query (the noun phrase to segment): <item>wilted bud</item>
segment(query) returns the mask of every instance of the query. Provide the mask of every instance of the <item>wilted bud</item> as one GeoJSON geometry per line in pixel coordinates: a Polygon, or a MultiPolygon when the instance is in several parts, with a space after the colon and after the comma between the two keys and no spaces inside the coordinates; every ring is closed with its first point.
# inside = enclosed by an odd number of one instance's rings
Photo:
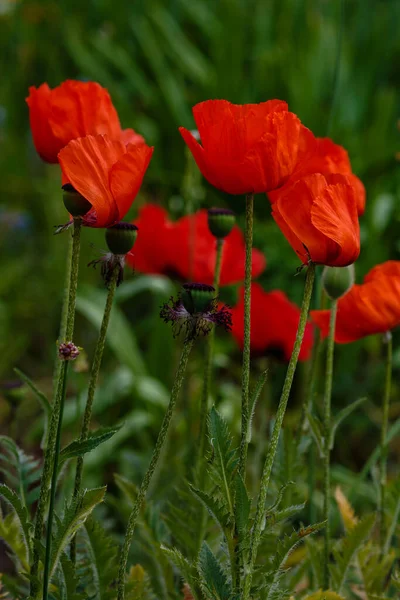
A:
{"type": "Polygon", "coordinates": [[[209,308],[216,295],[215,288],[212,286],[200,283],[187,283],[182,286],[182,302],[186,310],[191,314],[206,312],[209,308]]]}
{"type": "Polygon", "coordinates": [[[327,295],[332,299],[337,300],[348,292],[354,283],[354,266],[353,264],[346,267],[333,267],[325,266],[322,275],[322,281],[323,287],[327,295]]]}
{"type": "Polygon", "coordinates": [[[70,183],[69,183],[62,186],[63,192],[63,201],[66,208],[70,214],[74,217],[85,216],[92,207],[91,203],[87,200],[78,192],[75,189],[70,183]]]}
{"type": "Polygon", "coordinates": [[[235,224],[235,215],[232,210],[221,208],[212,208],[208,210],[208,226],[211,232],[215,237],[220,239],[226,237],[231,231],[235,224]]]}
{"type": "Polygon", "coordinates": [[[106,229],[106,242],[110,251],[116,255],[125,255],[131,250],[136,240],[138,231],[138,227],[133,224],[121,221],[113,226],[106,229]]]}

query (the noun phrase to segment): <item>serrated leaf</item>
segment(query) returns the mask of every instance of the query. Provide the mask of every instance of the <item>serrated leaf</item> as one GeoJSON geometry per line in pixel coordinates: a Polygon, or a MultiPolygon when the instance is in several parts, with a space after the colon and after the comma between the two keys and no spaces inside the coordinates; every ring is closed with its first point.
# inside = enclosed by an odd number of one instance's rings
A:
{"type": "Polygon", "coordinates": [[[19,496],[23,505],[29,508],[30,503],[28,499],[32,494],[36,488],[35,483],[39,486],[40,476],[40,461],[28,455],[10,438],[6,436],[0,436],[0,446],[3,446],[5,452],[0,453],[0,473],[4,474],[6,480],[19,496]]]}
{"type": "Polygon", "coordinates": [[[340,594],[344,584],[347,572],[353,559],[363,544],[369,536],[372,528],[375,522],[375,515],[372,514],[365,517],[351,529],[351,530],[344,538],[339,541],[333,549],[333,553],[335,558],[335,563],[331,565],[330,569],[334,591],[340,594]]]}
{"type": "Polygon", "coordinates": [[[60,467],[67,460],[81,456],[93,450],[103,443],[110,439],[112,436],[120,430],[121,426],[113,426],[115,427],[101,428],[93,432],[89,433],[88,437],[84,440],[75,440],[61,450],[59,458],[59,463],[60,467]]]}
{"type": "Polygon", "coordinates": [[[228,506],[221,499],[220,501],[209,494],[200,490],[189,484],[189,487],[194,496],[201,501],[201,502],[205,507],[221,528],[224,534],[231,524],[231,517],[228,506]]]}
{"type": "Polygon", "coordinates": [[[200,600],[200,599],[196,591],[198,584],[196,575],[196,571],[192,565],[182,554],[178,549],[165,547],[164,545],[161,545],[161,549],[167,556],[171,562],[178,570],[183,578],[189,585],[191,589],[192,595],[195,600],[200,600]]]}
{"type": "Polygon", "coordinates": [[[51,406],[49,401],[44,393],[40,390],[38,388],[32,380],[18,368],[14,368],[14,371],[18,376],[31,390],[34,394],[38,400],[44,412],[44,426],[43,435],[41,443],[41,448],[45,448],[45,441],[47,437],[48,424],[50,419],[51,411],[51,406]]]}
{"type": "Polygon", "coordinates": [[[125,586],[125,600],[157,600],[152,591],[148,575],[141,565],[138,564],[131,567],[127,576],[125,586]]]}
{"type": "Polygon", "coordinates": [[[244,482],[240,474],[236,474],[234,482],[235,486],[235,518],[236,526],[239,538],[239,542],[243,542],[247,532],[248,528],[251,504],[244,482]]]}
{"type": "Polygon", "coordinates": [[[107,487],[102,487],[83,491],[77,499],[72,501],[70,505],[66,508],[63,518],[59,520],[56,533],[52,542],[52,548],[50,560],[50,576],[53,576],[61,556],[70,540],[85,522],[95,507],[103,501],[107,487]]]}
{"type": "Polygon", "coordinates": [[[323,457],[324,449],[324,440],[322,424],[318,418],[313,416],[311,412],[307,409],[307,417],[310,427],[311,432],[316,443],[321,457],[323,457]]]}
{"type": "Polygon", "coordinates": [[[61,556],[60,560],[61,574],[62,572],[65,594],[65,600],[85,600],[88,598],[87,594],[77,592],[79,581],[76,575],[76,570],[74,565],[70,559],[65,552],[61,556]]]}
{"type": "Polygon", "coordinates": [[[210,443],[212,447],[214,472],[217,474],[223,492],[228,505],[230,514],[233,515],[233,500],[232,479],[237,463],[236,452],[232,447],[232,439],[227,424],[214,407],[212,407],[209,417],[209,429],[210,443]]]}
{"type": "Polygon", "coordinates": [[[116,473],[114,473],[114,479],[117,486],[123,493],[131,506],[135,503],[138,493],[138,489],[136,485],[129,480],[123,476],[116,473]]]}
{"type": "Polygon", "coordinates": [[[330,448],[332,451],[334,444],[335,435],[338,427],[347,417],[364,403],[367,399],[367,397],[363,397],[358,399],[338,412],[338,413],[335,417],[331,426],[330,435],[330,448]]]}
{"type": "Polygon", "coordinates": [[[204,540],[200,551],[198,563],[198,569],[200,577],[200,584],[204,592],[211,600],[230,600],[232,591],[223,567],[211,550],[206,542],[204,540]]]}
{"type": "Polygon", "coordinates": [[[251,394],[249,401],[249,405],[250,407],[248,424],[247,437],[246,441],[249,443],[251,442],[252,434],[252,424],[258,400],[264,386],[267,380],[268,373],[268,369],[265,369],[260,375],[257,381],[254,389],[251,394]]]}
{"type": "Polygon", "coordinates": [[[303,600],[346,600],[343,598],[344,597],[339,595],[335,592],[328,590],[324,591],[320,590],[308,596],[303,600]]]}
{"type": "Polygon", "coordinates": [[[115,597],[115,591],[113,587],[118,574],[118,547],[112,538],[106,533],[101,524],[90,515],[85,524],[83,532],[85,533],[85,542],[84,546],[87,554],[88,571],[90,571],[91,584],[96,591],[96,600],[113,600],[115,597]]]}
{"type": "Polygon", "coordinates": [[[0,496],[5,499],[8,504],[13,508],[18,518],[20,525],[25,548],[26,550],[26,560],[29,565],[32,550],[31,533],[32,525],[30,522],[27,508],[22,503],[17,494],[5,484],[0,484],[0,496]]]}

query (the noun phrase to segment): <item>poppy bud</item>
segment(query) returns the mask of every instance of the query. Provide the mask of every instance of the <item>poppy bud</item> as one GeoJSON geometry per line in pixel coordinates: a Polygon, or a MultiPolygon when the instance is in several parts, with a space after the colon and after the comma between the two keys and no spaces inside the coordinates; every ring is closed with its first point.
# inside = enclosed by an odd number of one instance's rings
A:
{"type": "Polygon", "coordinates": [[[110,251],[116,255],[125,255],[131,250],[136,240],[138,229],[136,225],[122,221],[106,229],[106,242],[110,251]]]}
{"type": "Polygon", "coordinates": [[[64,342],[60,344],[58,350],[58,354],[60,359],[66,361],[70,361],[74,360],[78,357],[80,353],[80,349],[71,341],[69,342],[64,342]]]}
{"type": "Polygon", "coordinates": [[[235,215],[232,210],[221,208],[212,208],[208,210],[208,226],[211,232],[215,237],[219,239],[224,238],[230,233],[235,224],[235,215]]]}
{"type": "Polygon", "coordinates": [[[215,288],[212,286],[200,283],[188,283],[183,285],[182,300],[183,305],[189,314],[202,313],[207,311],[215,297],[215,288]]]}
{"type": "Polygon", "coordinates": [[[62,187],[63,191],[63,201],[66,208],[70,214],[74,217],[85,216],[92,207],[91,203],[87,200],[78,192],[75,189],[69,182],[62,187]]]}
{"type": "Polygon", "coordinates": [[[331,299],[338,299],[346,294],[352,286],[354,282],[354,266],[353,264],[346,267],[333,267],[325,266],[322,276],[322,282],[324,290],[331,299]]]}

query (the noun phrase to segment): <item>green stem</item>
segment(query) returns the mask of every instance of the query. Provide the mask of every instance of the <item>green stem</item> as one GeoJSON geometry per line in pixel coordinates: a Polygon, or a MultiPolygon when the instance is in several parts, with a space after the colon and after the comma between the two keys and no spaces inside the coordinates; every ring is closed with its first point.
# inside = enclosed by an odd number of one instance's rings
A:
{"type": "Polygon", "coordinates": [[[250,592],[253,572],[264,524],[265,507],[269,484],[281,429],[292,384],[307,322],[308,313],[311,299],[315,272],[315,265],[311,262],[308,267],[298,328],[292,354],[289,363],[283,387],[270,442],[264,465],[261,481],[260,490],[253,529],[250,542],[249,558],[244,579],[243,594],[241,600],[248,600],[250,592]]]}
{"type": "Polygon", "coordinates": [[[117,590],[117,600],[123,600],[125,595],[125,575],[129,552],[134,532],[136,526],[140,511],[145,500],[149,486],[158,463],[163,446],[166,439],[173,414],[173,411],[181,388],[189,357],[194,342],[194,338],[187,338],[185,341],[170,397],[170,401],[165,414],[162,424],[148,469],[141,484],[137,497],[130,516],[120,557],[117,590]]]}
{"type": "MultiPolygon", "coordinates": [[[[106,336],[111,314],[112,306],[119,273],[119,264],[114,269],[109,286],[107,298],[99,335],[96,346],[93,359],[90,376],[86,404],[81,429],[80,440],[83,441],[87,439],[92,415],[92,411],[94,398],[106,340],[106,336]]],[[[73,498],[76,499],[80,492],[81,488],[84,457],[80,456],[77,461],[73,498]]],[[[76,537],[74,536],[71,542],[71,560],[75,564],[76,554],[76,537]]]]}
{"type": "Polygon", "coordinates": [[[385,529],[384,513],[385,509],[385,491],[387,480],[387,433],[389,417],[389,410],[391,390],[392,370],[392,357],[393,351],[392,336],[391,332],[387,332],[385,341],[387,345],[386,371],[382,421],[381,432],[381,452],[380,495],[379,519],[380,529],[380,540],[382,551],[384,547],[386,534],[385,529]]]}
{"type": "Polygon", "coordinates": [[[325,524],[324,570],[324,589],[328,589],[330,584],[330,573],[329,569],[330,555],[330,489],[331,485],[330,476],[331,427],[331,405],[334,353],[335,333],[337,309],[337,300],[333,298],[331,305],[329,333],[327,343],[324,402],[323,418],[324,438],[324,496],[323,509],[325,524]]]}
{"type": "MultiPolygon", "coordinates": [[[[215,326],[214,326],[207,337],[206,342],[206,351],[204,373],[204,381],[202,393],[200,412],[200,423],[198,459],[201,461],[204,454],[208,409],[210,389],[212,374],[212,365],[215,334],[215,326]]],[[[217,297],[219,290],[219,285],[222,261],[223,239],[217,239],[217,243],[216,260],[214,274],[214,280],[213,284],[217,297]]]]}
{"type": "MultiPolygon", "coordinates": [[[[36,515],[34,534],[34,539],[33,562],[31,570],[32,581],[31,584],[31,597],[36,599],[39,589],[38,575],[39,567],[39,554],[37,549],[41,541],[47,504],[48,504],[50,488],[56,451],[57,433],[59,426],[60,415],[63,409],[63,391],[64,369],[62,365],[58,372],[58,378],[55,395],[49,427],[43,467],[41,485],[36,515]]],[[[65,335],[64,341],[72,341],[74,326],[76,295],[79,266],[81,219],[74,219],[73,241],[72,246],[70,276],[67,308],[66,312],[65,335]]],[[[50,515],[49,513],[48,523],[50,520],[50,515]]]]}
{"type": "Polygon", "coordinates": [[[57,427],[56,442],[54,455],[53,470],[51,481],[50,496],[49,513],[46,537],[46,544],[44,568],[43,583],[43,600],[47,600],[48,596],[48,592],[50,569],[50,560],[52,536],[52,530],[54,509],[58,474],[58,466],[60,449],[62,422],[68,372],[68,361],[62,361],[61,374],[62,381],[60,409],[59,418],[57,427]]]}
{"type": "Polygon", "coordinates": [[[243,353],[242,376],[242,402],[241,425],[241,436],[239,466],[239,472],[244,479],[245,474],[248,444],[249,410],[249,391],[250,369],[250,331],[251,287],[252,265],[253,222],[254,202],[254,194],[251,193],[246,195],[246,217],[245,240],[246,255],[245,260],[244,303],[244,340],[243,353]]]}

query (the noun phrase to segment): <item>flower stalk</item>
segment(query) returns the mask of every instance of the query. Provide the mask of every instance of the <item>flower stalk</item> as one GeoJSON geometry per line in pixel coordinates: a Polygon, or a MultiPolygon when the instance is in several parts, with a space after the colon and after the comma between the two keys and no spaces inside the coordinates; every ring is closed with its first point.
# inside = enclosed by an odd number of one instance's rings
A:
{"type": "Polygon", "coordinates": [[[260,489],[254,524],[250,540],[250,546],[248,563],[245,567],[245,574],[243,586],[242,600],[248,600],[250,594],[252,579],[255,563],[263,529],[266,500],[274,461],[278,444],[281,429],[292,384],[305,331],[312,294],[315,272],[315,265],[311,262],[308,267],[298,328],[292,354],[289,363],[277,411],[273,430],[269,446],[262,473],[260,489]]]}
{"type": "MultiPolygon", "coordinates": [[[[48,433],[39,498],[38,502],[34,532],[34,542],[33,561],[31,571],[32,578],[31,587],[31,597],[35,598],[39,592],[38,585],[39,555],[37,549],[42,537],[46,510],[49,499],[51,479],[56,480],[57,473],[55,467],[58,460],[59,446],[57,446],[61,429],[67,373],[67,361],[64,360],[58,370],[58,377],[48,433]]],[[[74,328],[76,296],[79,266],[81,218],[74,218],[74,223],[70,275],[65,327],[65,338],[67,342],[72,340],[74,328]]],[[[50,530],[53,516],[54,500],[50,508],[48,518],[48,526],[50,530]]],[[[51,539],[47,539],[46,553],[50,558],[50,551],[51,539]]],[[[47,600],[47,593],[44,588],[43,598],[47,600]]],[[[55,494],[55,486],[52,486],[52,494],[55,494]]]]}
{"type": "Polygon", "coordinates": [[[381,431],[381,453],[380,476],[380,497],[379,516],[380,538],[380,542],[383,554],[386,533],[385,528],[385,492],[387,481],[387,456],[388,452],[387,445],[387,435],[389,416],[389,411],[391,391],[392,373],[393,346],[392,341],[392,335],[390,331],[386,333],[384,340],[386,343],[387,349],[386,364],[385,385],[382,422],[381,431]]]}
{"type": "Polygon", "coordinates": [[[126,570],[129,552],[135,529],[141,509],[143,505],[163,448],[169,429],[172,418],[175,405],[181,389],[190,353],[194,343],[194,337],[188,335],[185,340],[169,402],[161,427],[149,466],[141,484],[134,506],[130,515],[120,558],[117,588],[117,600],[124,600],[125,594],[125,580],[126,570]]]}
{"type": "Polygon", "coordinates": [[[324,476],[323,493],[324,499],[323,506],[323,510],[325,525],[324,567],[324,589],[328,589],[330,584],[330,573],[329,569],[330,555],[330,486],[331,488],[330,467],[331,437],[331,401],[332,391],[333,369],[334,353],[335,333],[337,310],[337,299],[332,299],[331,306],[329,331],[327,346],[324,399],[323,416],[324,442],[324,476]]]}
{"type": "Polygon", "coordinates": [[[241,424],[241,436],[239,466],[239,473],[244,477],[246,466],[248,443],[249,407],[249,391],[250,369],[250,326],[251,290],[252,262],[253,224],[254,202],[254,193],[246,194],[246,220],[245,235],[246,255],[245,260],[244,303],[244,339],[243,352],[242,375],[242,401],[241,424]]]}

